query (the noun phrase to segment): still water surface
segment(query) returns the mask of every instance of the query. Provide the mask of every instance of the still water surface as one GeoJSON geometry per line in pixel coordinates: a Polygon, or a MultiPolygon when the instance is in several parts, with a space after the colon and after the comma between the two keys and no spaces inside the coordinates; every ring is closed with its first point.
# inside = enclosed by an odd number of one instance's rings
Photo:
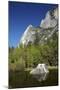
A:
{"type": "Polygon", "coordinates": [[[10,72],[9,75],[9,88],[19,88],[30,87],[34,87],[47,86],[54,86],[58,85],[58,70],[50,70],[49,74],[47,75],[38,76],[30,75],[28,71],[24,71],[20,72],[16,71],[17,72],[10,72]]]}

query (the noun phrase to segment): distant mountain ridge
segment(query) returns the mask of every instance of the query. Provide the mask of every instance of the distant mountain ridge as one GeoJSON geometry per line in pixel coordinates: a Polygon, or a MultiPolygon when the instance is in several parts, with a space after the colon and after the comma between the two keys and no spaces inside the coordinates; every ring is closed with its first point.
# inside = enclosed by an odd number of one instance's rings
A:
{"type": "Polygon", "coordinates": [[[24,47],[24,44],[26,47],[29,43],[34,44],[36,40],[39,44],[43,44],[47,42],[46,41],[52,37],[54,33],[57,33],[58,31],[58,8],[55,9],[47,12],[47,13],[45,17],[41,22],[40,26],[38,27],[34,27],[30,24],[25,31],[22,36],[18,46],[18,48],[21,43],[24,47]]]}

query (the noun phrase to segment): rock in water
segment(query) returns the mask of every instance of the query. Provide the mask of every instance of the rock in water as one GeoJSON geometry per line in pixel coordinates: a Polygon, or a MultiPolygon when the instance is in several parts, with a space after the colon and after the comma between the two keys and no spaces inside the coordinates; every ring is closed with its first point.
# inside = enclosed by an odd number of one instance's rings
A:
{"type": "Polygon", "coordinates": [[[29,73],[35,75],[39,75],[44,74],[49,72],[48,68],[46,64],[38,64],[36,68],[35,68],[29,73]]]}

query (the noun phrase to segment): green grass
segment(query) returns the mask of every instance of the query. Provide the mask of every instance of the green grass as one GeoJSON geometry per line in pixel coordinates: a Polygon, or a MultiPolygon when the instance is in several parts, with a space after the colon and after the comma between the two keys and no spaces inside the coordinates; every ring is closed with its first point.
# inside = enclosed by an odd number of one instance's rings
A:
{"type": "Polygon", "coordinates": [[[27,68],[23,69],[26,71],[30,71],[34,68],[27,68]]]}
{"type": "Polygon", "coordinates": [[[54,69],[58,69],[58,66],[48,66],[49,71],[50,70],[54,69]]]}
{"type": "MultiPolygon", "coordinates": [[[[48,66],[48,69],[51,70],[58,69],[58,66],[48,66]]],[[[23,69],[26,71],[30,71],[34,68],[27,68],[23,69]]]]}

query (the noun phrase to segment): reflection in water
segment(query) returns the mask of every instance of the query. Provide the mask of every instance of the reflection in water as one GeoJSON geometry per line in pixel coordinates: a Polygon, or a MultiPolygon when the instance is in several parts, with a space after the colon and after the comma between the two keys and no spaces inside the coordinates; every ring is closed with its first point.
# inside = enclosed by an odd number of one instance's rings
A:
{"type": "Polygon", "coordinates": [[[42,73],[44,74],[34,75],[33,74],[33,78],[35,78],[39,81],[41,82],[42,81],[46,80],[47,76],[48,78],[48,73],[42,73]]]}
{"type": "Polygon", "coordinates": [[[9,75],[9,88],[16,88],[29,87],[35,87],[39,86],[37,87],[44,86],[54,86],[58,85],[58,70],[57,69],[55,70],[56,69],[53,69],[49,70],[49,73],[40,74],[36,74],[34,75],[30,74],[31,73],[27,71],[17,72],[19,71],[15,72],[11,72],[10,70],[9,75]]]}

